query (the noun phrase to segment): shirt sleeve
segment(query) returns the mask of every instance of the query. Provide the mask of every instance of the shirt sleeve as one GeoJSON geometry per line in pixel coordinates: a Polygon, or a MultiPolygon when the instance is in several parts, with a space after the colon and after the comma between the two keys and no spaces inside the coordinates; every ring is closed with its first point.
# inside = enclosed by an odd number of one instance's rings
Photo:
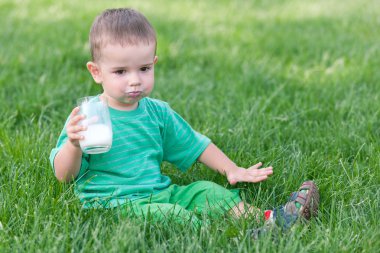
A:
{"type": "MultiPolygon", "coordinates": [[[[64,127],[59,136],[56,146],[51,150],[49,158],[54,174],[55,174],[54,161],[55,158],[57,154],[65,143],[67,142],[68,138],[66,131],[66,124],[68,123],[68,119],[67,119],[64,127]]],[[[82,157],[81,166],[80,170],[77,176],[77,178],[82,175],[84,174],[84,173],[87,169],[89,165],[89,155],[83,153],[82,157]]]]}
{"type": "Polygon", "coordinates": [[[206,148],[211,142],[210,139],[194,130],[191,127],[184,119],[167,105],[168,107],[167,113],[165,121],[165,125],[163,139],[163,160],[172,163],[177,166],[180,170],[184,171],[191,167],[191,166],[203,152],[206,148]]]}

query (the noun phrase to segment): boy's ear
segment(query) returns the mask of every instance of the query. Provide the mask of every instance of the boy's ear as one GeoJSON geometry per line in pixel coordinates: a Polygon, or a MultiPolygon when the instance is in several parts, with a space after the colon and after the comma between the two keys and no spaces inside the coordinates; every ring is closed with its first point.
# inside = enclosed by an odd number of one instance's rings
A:
{"type": "Polygon", "coordinates": [[[102,78],[101,73],[99,66],[95,63],[91,61],[86,64],[88,71],[89,71],[93,78],[96,83],[100,83],[102,82],[102,78]]]}
{"type": "Polygon", "coordinates": [[[158,60],[158,57],[156,56],[155,55],[153,63],[156,64],[158,60]]]}

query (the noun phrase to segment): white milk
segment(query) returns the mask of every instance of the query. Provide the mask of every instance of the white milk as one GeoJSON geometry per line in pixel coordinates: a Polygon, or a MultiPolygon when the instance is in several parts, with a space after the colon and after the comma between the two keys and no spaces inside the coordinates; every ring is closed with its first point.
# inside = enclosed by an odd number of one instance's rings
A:
{"type": "Polygon", "coordinates": [[[80,141],[80,145],[82,149],[85,153],[92,154],[107,152],[110,148],[112,144],[112,130],[109,125],[103,124],[92,124],[87,126],[87,130],[79,133],[83,136],[84,136],[84,139],[80,141]]]}

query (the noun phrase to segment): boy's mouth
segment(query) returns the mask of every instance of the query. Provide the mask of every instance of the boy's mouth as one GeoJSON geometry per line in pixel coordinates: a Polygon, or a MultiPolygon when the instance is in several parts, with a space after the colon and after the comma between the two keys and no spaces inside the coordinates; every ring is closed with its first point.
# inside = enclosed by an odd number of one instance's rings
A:
{"type": "Polygon", "coordinates": [[[131,91],[133,92],[128,92],[126,93],[128,97],[135,98],[141,96],[142,92],[140,91],[131,91]]]}

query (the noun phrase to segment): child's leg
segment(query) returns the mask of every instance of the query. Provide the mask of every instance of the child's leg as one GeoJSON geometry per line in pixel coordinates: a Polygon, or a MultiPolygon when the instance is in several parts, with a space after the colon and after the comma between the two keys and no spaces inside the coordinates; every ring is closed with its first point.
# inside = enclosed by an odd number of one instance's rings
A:
{"type": "MultiPolygon", "coordinates": [[[[313,181],[306,181],[300,187],[297,192],[293,192],[289,200],[285,205],[275,208],[272,210],[265,210],[264,213],[265,226],[258,228],[249,230],[253,238],[256,239],[265,234],[270,230],[277,227],[284,231],[288,229],[300,218],[308,220],[317,215],[319,203],[319,192],[317,187],[313,181]]],[[[255,215],[256,219],[260,222],[262,212],[257,208],[243,202],[241,202],[230,210],[230,214],[239,217],[245,217],[255,215]]]]}
{"type": "Polygon", "coordinates": [[[313,181],[305,181],[299,188],[297,192],[293,192],[290,197],[287,203],[284,205],[274,209],[269,215],[268,220],[271,220],[284,229],[289,229],[300,217],[306,220],[310,220],[312,216],[313,217],[317,216],[319,203],[319,193],[318,189],[316,185],[313,181]]]}
{"type": "Polygon", "coordinates": [[[198,230],[202,225],[202,221],[192,212],[187,210],[179,205],[167,203],[151,203],[149,204],[145,204],[139,205],[134,207],[135,213],[139,216],[152,221],[157,222],[164,222],[162,223],[173,222],[186,226],[191,226],[194,230],[198,230]]]}
{"type": "Polygon", "coordinates": [[[305,181],[299,188],[297,192],[293,192],[290,198],[286,204],[282,206],[275,208],[272,210],[267,210],[263,213],[267,224],[276,225],[283,230],[288,230],[300,217],[306,220],[310,220],[312,216],[317,216],[318,209],[319,203],[319,192],[317,187],[313,181],[305,181]]]}
{"type": "Polygon", "coordinates": [[[139,199],[131,202],[130,206],[131,206],[134,214],[140,217],[147,218],[151,220],[161,222],[169,220],[185,225],[191,224],[196,229],[200,228],[204,223],[208,223],[208,221],[203,221],[196,216],[196,214],[207,214],[214,217],[221,216],[223,215],[241,201],[238,190],[229,190],[215,183],[207,181],[200,181],[184,186],[172,185],[164,190],[147,198],[139,199]]]}
{"type": "Polygon", "coordinates": [[[238,218],[242,217],[246,218],[252,216],[252,215],[256,216],[256,219],[260,219],[260,214],[263,212],[258,208],[255,207],[242,201],[229,210],[229,214],[238,218]]]}
{"type": "Polygon", "coordinates": [[[189,225],[196,230],[198,230],[202,224],[202,221],[191,211],[187,210],[183,207],[176,203],[172,203],[170,201],[174,186],[173,185],[159,193],[151,195],[150,197],[139,199],[128,203],[123,210],[122,214],[129,216],[136,216],[150,221],[157,222],[167,223],[168,222],[175,222],[175,223],[187,226],[189,225]]]}
{"type": "Polygon", "coordinates": [[[215,183],[208,181],[198,181],[188,185],[182,186],[174,185],[172,195],[170,201],[172,203],[176,203],[184,207],[185,209],[193,211],[198,214],[206,213],[212,216],[222,216],[232,208],[242,201],[241,200],[238,190],[230,190],[223,187],[215,183]]]}

